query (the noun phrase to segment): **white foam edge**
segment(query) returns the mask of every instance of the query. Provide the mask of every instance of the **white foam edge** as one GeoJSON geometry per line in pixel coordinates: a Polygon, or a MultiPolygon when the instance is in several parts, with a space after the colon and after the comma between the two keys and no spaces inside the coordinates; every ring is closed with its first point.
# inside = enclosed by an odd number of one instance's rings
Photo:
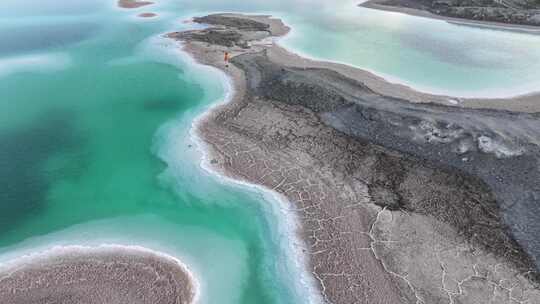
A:
{"type": "MultiPolygon", "coordinates": [[[[511,89],[502,88],[498,89],[489,88],[472,91],[465,91],[447,90],[418,84],[393,75],[388,74],[372,69],[352,64],[352,63],[320,57],[313,55],[294,47],[291,43],[295,36],[302,35],[294,25],[294,22],[290,22],[285,15],[281,18],[285,24],[289,26],[290,30],[285,36],[275,38],[275,44],[292,54],[309,60],[346,66],[358,69],[369,73],[377,77],[391,85],[398,85],[403,86],[420,93],[450,97],[451,98],[478,99],[510,99],[539,94],[540,82],[536,83],[530,83],[517,86],[511,89]]],[[[423,17],[407,15],[410,17],[419,18],[423,17]]],[[[436,19],[430,19],[437,21],[436,19]]]]}
{"type": "MultiPolygon", "coordinates": [[[[261,202],[262,207],[270,212],[278,222],[278,235],[286,235],[289,237],[280,240],[280,248],[285,250],[286,264],[296,270],[298,280],[293,281],[295,296],[302,296],[298,293],[307,289],[308,303],[323,303],[320,291],[309,269],[309,263],[306,255],[301,252],[300,248],[306,248],[305,243],[299,236],[298,230],[300,229],[301,224],[293,210],[292,205],[286,197],[269,188],[244,181],[231,178],[213,169],[210,162],[211,150],[208,146],[200,137],[197,133],[198,127],[213,111],[220,106],[232,102],[236,92],[233,85],[233,80],[222,71],[214,67],[206,65],[200,63],[192,56],[181,47],[182,52],[189,64],[203,66],[216,72],[225,86],[225,96],[221,99],[214,102],[200,109],[202,113],[193,119],[189,132],[190,140],[194,143],[196,148],[200,155],[200,166],[203,171],[217,178],[218,182],[231,186],[245,188],[262,196],[265,202],[261,202]]],[[[179,43],[180,47],[184,44],[179,43]]]]}

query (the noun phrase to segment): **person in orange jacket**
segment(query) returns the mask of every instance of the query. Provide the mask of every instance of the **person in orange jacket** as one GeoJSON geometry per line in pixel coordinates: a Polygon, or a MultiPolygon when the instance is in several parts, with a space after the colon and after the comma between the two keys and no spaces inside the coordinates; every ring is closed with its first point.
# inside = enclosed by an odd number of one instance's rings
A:
{"type": "Polygon", "coordinates": [[[224,60],[226,67],[229,67],[229,62],[230,56],[228,52],[225,52],[224,55],[224,60]]]}

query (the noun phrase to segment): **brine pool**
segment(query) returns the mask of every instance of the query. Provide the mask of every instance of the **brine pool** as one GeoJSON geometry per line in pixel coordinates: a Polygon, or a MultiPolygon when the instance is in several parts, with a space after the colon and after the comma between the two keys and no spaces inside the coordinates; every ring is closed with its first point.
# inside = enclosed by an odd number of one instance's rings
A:
{"type": "Polygon", "coordinates": [[[225,76],[213,69],[196,64],[171,41],[161,37],[163,33],[195,26],[182,22],[192,16],[225,11],[273,14],[284,19],[294,30],[280,42],[294,51],[316,58],[348,63],[424,91],[462,96],[508,96],[530,92],[540,88],[540,35],[458,26],[439,21],[361,8],[351,1],[263,1],[157,0],[154,5],[131,10],[118,8],[114,0],[58,1],[3,0],[0,6],[0,263],[33,253],[73,245],[97,246],[101,244],[140,246],[178,257],[193,271],[201,286],[201,303],[296,303],[317,302],[310,279],[303,269],[301,256],[302,244],[293,237],[295,222],[286,203],[260,189],[221,178],[200,167],[204,152],[192,134],[192,122],[213,104],[225,100],[230,86],[225,76]],[[156,12],[160,17],[147,19],[136,17],[141,12],[156,12]]]}

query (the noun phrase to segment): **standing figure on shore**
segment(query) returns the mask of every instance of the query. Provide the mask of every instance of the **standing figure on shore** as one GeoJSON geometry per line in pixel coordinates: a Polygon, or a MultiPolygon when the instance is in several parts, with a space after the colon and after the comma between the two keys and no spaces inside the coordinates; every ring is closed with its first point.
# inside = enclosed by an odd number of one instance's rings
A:
{"type": "Polygon", "coordinates": [[[224,58],[225,66],[228,67],[229,67],[229,54],[226,50],[224,54],[224,58]]]}

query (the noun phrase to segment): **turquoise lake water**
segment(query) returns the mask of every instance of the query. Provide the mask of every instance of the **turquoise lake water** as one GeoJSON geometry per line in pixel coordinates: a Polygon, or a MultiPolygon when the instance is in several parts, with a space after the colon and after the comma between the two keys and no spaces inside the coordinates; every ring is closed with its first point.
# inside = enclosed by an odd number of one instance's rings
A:
{"type": "Polygon", "coordinates": [[[162,33],[192,26],[182,22],[188,17],[214,11],[233,11],[271,13],[282,16],[295,30],[280,43],[308,56],[352,64],[426,91],[486,96],[529,92],[540,86],[540,36],[451,25],[443,22],[358,8],[350,1],[166,1],[134,10],[118,9],[113,1],[53,1],[5,0],[0,3],[0,179],[0,262],[55,246],[79,244],[96,245],[105,243],[143,246],[179,257],[193,270],[201,284],[201,303],[305,303],[310,291],[301,280],[297,257],[290,252],[298,245],[291,243],[291,219],[286,217],[286,206],[254,189],[225,182],[200,169],[201,153],[190,135],[192,121],[210,105],[223,100],[228,86],[223,75],[209,68],[198,66],[178,50],[177,44],[161,37],[162,33]],[[136,17],[139,12],[157,12],[160,18],[144,19],[136,17]]]}

